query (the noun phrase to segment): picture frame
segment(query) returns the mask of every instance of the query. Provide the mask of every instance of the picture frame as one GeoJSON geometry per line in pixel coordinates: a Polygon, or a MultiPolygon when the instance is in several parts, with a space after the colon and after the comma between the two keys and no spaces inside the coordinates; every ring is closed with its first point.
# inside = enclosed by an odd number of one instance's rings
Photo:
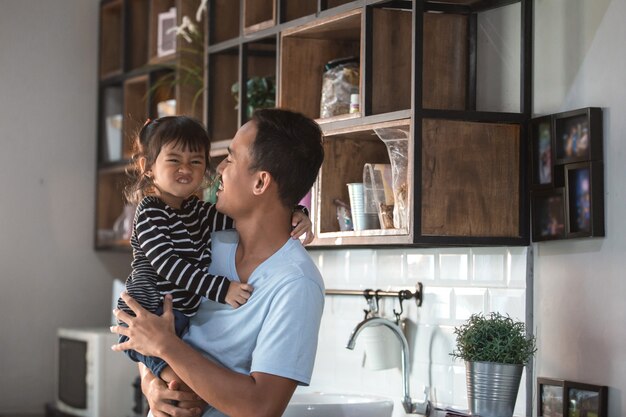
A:
{"type": "Polygon", "coordinates": [[[566,211],[566,200],[564,187],[555,189],[533,191],[532,196],[532,217],[533,221],[532,234],[533,241],[540,241],[562,239],[566,237],[567,218],[566,211]]]}
{"type": "Polygon", "coordinates": [[[566,412],[566,417],[607,417],[608,401],[608,387],[576,382],[565,381],[564,385],[567,397],[566,412]]]}
{"type": "Polygon", "coordinates": [[[528,132],[529,144],[529,173],[526,177],[530,184],[531,212],[531,236],[533,242],[551,240],[605,236],[604,211],[603,144],[602,109],[597,107],[588,107],[554,114],[541,116],[531,119],[528,132]]]}
{"type": "Polygon", "coordinates": [[[177,17],[176,8],[172,7],[167,11],[158,14],[157,31],[157,56],[161,57],[176,53],[176,35],[175,31],[170,31],[177,23],[177,17]]]}
{"type": "Polygon", "coordinates": [[[608,403],[608,387],[558,379],[539,377],[537,380],[537,417],[607,417],[608,403]]]}
{"type": "Polygon", "coordinates": [[[569,164],[565,166],[565,179],[567,222],[566,234],[568,238],[581,237],[593,237],[604,236],[604,216],[603,163],[598,161],[569,164]]]}
{"type": "Polygon", "coordinates": [[[537,417],[565,417],[567,408],[567,394],[565,388],[565,381],[556,379],[539,377],[537,380],[537,417]]]}
{"type": "Polygon", "coordinates": [[[603,151],[602,148],[602,112],[601,108],[590,107],[561,113],[554,114],[554,142],[555,164],[558,165],[576,162],[595,160],[601,160],[603,151]]]}
{"type": "Polygon", "coordinates": [[[548,187],[552,187],[554,183],[555,170],[554,147],[554,125],[552,115],[536,118],[531,120],[531,126],[530,130],[531,138],[530,144],[531,158],[531,184],[534,189],[548,187]]]}

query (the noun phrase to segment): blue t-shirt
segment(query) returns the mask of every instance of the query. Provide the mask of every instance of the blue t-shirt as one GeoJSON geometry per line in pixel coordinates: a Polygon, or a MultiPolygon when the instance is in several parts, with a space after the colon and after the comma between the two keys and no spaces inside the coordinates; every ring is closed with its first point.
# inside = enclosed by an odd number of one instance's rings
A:
{"type": "MultiPolygon", "coordinates": [[[[255,289],[247,303],[236,309],[231,306],[205,300],[201,305],[196,316],[192,317],[188,333],[183,337],[186,342],[210,359],[231,370],[247,375],[253,372],[262,372],[295,380],[301,385],[308,385],[312,374],[318,339],[318,334],[324,303],[324,287],[321,275],[300,241],[289,239],[280,249],[255,269],[247,281],[255,289]]],[[[212,238],[212,262],[209,273],[225,276],[232,280],[239,281],[235,265],[235,256],[238,243],[238,234],[232,230],[213,233],[212,238]]],[[[203,417],[224,415],[209,407],[203,417]]]]}

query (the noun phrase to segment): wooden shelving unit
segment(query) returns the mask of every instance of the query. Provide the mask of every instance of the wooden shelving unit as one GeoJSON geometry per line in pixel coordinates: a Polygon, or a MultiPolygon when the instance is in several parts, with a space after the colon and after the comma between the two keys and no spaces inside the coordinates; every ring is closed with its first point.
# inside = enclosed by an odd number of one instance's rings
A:
{"type": "Polygon", "coordinates": [[[268,28],[274,26],[276,23],[276,4],[275,0],[243,0],[244,20],[244,26],[243,31],[247,34],[268,28]]]}
{"type": "MultiPolygon", "coordinates": [[[[246,82],[253,76],[275,77],[277,106],[298,111],[319,121],[325,135],[326,158],[312,192],[312,217],[317,237],[313,245],[324,247],[388,245],[527,245],[529,241],[529,214],[526,145],[531,112],[532,0],[425,0],[403,1],[371,0],[209,0],[207,21],[205,118],[210,134],[214,156],[218,161],[238,128],[249,119],[246,82]],[[375,132],[381,128],[401,129],[407,136],[404,150],[406,173],[397,180],[405,184],[406,224],[393,228],[340,232],[334,199],[349,201],[347,183],[362,182],[365,163],[390,164],[389,150],[375,132]],[[360,79],[353,92],[359,92],[359,111],[320,119],[323,67],[331,60],[355,56],[360,79]],[[482,25],[512,15],[514,23],[498,27],[518,48],[517,61],[497,66],[499,57],[491,52],[481,36],[482,25]],[[500,93],[504,100],[485,98],[485,93],[500,89],[504,79],[515,88],[500,93]],[[233,97],[232,87],[239,82],[239,93],[233,97]]],[[[116,8],[103,4],[103,21],[116,8]]],[[[127,89],[126,78],[109,88],[127,89]]],[[[151,0],[163,8],[169,7],[166,0],[151,0]]],[[[144,74],[132,73],[128,80],[140,80],[144,74]]],[[[156,75],[151,72],[146,84],[150,86],[156,75]]],[[[151,115],[154,107],[148,106],[142,110],[151,115]]],[[[153,99],[162,93],[151,91],[153,99]]],[[[121,15],[128,9],[117,8],[121,15]]]]}
{"type": "Polygon", "coordinates": [[[100,77],[104,78],[123,73],[123,45],[122,40],[124,15],[123,0],[115,0],[103,4],[101,8],[100,21],[101,32],[100,33],[100,77]]]}
{"type": "MultiPolygon", "coordinates": [[[[175,8],[177,12],[177,25],[181,24],[182,16],[188,16],[193,22],[201,0],[101,0],[100,27],[98,133],[98,142],[96,196],[96,211],[94,245],[96,249],[129,249],[128,241],[120,238],[114,229],[116,222],[123,213],[125,204],[123,191],[128,181],[126,171],[133,152],[134,137],[147,119],[158,117],[158,103],[175,100],[176,113],[189,115],[202,119],[204,114],[202,97],[192,106],[193,101],[200,86],[181,83],[172,84],[169,80],[177,76],[177,65],[197,65],[202,72],[205,45],[199,45],[199,54],[193,54],[177,39],[176,53],[159,57],[157,53],[158,32],[157,28],[159,14],[175,8]]],[[[206,17],[197,27],[203,34],[206,23],[206,17]]]]}
{"type": "Polygon", "coordinates": [[[211,36],[208,47],[210,103],[207,117],[215,143],[224,144],[248,118],[246,112],[223,103],[234,103],[229,88],[234,82],[247,80],[257,68],[257,74],[277,65],[277,104],[317,119],[325,134],[326,157],[312,195],[312,212],[317,246],[406,245],[527,245],[529,241],[526,165],[526,140],[530,111],[532,0],[345,1],[283,0],[267,3],[261,19],[251,3],[261,7],[264,2],[241,1],[239,16],[231,15],[224,21],[224,1],[214,0],[210,6],[220,17],[213,31],[223,36],[211,36]],[[374,131],[383,127],[397,127],[409,133],[406,153],[407,225],[393,229],[340,231],[334,199],[349,201],[347,183],[362,182],[364,163],[390,163],[388,150],[374,131]],[[489,79],[499,79],[493,61],[480,44],[479,28],[484,18],[489,22],[500,13],[517,15],[517,21],[505,33],[519,43],[519,63],[513,72],[520,90],[508,93],[512,99],[503,104],[483,99],[482,92],[490,88],[489,79]],[[350,56],[358,57],[360,80],[358,85],[359,111],[320,119],[323,67],[331,60],[350,56]],[[253,45],[261,39],[279,37],[275,52],[269,52],[264,64],[254,62],[253,45]]]}

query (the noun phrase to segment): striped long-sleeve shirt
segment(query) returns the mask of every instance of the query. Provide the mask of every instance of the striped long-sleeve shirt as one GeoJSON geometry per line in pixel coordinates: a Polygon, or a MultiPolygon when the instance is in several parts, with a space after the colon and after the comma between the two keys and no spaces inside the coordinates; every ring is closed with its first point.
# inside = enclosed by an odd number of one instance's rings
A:
{"type": "MultiPolygon", "coordinates": [[[[213,275],[206,272],[211,262],[211,247],[210,234],[214,231],[234,228],[232,219],[218,212],[213,204],[203,202],[194,196],[184,201],[180,210],[173,209],[156,197],[148,196],[141,201],[136,210],[131,241],[133,252],[132,271],[126,282],[127,292],[145,308],[153,312],[162,304],[163,297],[167,294],[172,294],[174,308],[189,316],[194,316],[203,297],[219,302],[224,303],[230,281],[225,277],[213,275]]],[[[118,308],[133,314],[121,298],[118,302],[118,308]]]]}

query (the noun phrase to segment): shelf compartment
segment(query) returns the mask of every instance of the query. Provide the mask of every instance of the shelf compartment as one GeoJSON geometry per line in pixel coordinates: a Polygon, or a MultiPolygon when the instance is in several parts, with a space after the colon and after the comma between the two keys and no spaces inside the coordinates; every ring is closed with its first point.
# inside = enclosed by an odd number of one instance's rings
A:
{"type": "Polygon", "coordinates": [[[124,83],[123,91],[124,99],[123,143],[123,153],[126,160],[132,156],[134,140],[137,134],[149,116],[149,107],[147,103],[150,87],[148,74],[128,79],[124,83]]]}
{"type": "Polygon", "coordinates": [[[123,4],[122,0],[117,0],[105,4],[101,7],[100,16],[100,76],[102,79],[123,73],[123,19],[123,4]]]}
{"type": "MultiPolygon", "coordinates": [[[[180,25],[182,18],[180,10],[176,8],[176,0],[151,0],[150,14],[149,45],[148,51],[149,53],[149,62],[152,64],[160,63],[174,59],[175,53],[159,56],[158,53],[159,41],[158,36],[159,14],[167,12],[172,8],[176,9],[176,25],[180,25]]],[[[195,21],[194,17],[191,18],[195,21]]]]}
{"type": "Polygon", "coordinates": [[[476,109],[480,111],[505,112],[521,112],[522,78],[521,53],[522,43],[521,16],[522,12],[521,3],[492,9],[476,14],[476,66],[475,70],[476,86],[476,109]]]}
{"type": "MultiPolygon", "coordinates": [[[[279,92],[279,106],[300,112],[313,119],[320,119],[320,104],[322,93],[322,80],[325,64],[335,59],[353,56],[361,57],[361,28],[362,14],[360,9],[350,11],[336,16],[317,20],[301,27],[287,30],[282,33],[280,67],[281,78],[279,92]]],[[[359,73],[363,73],[363,62],[361,58],[359,73]]],[[[336,116],[317,121],[332,121],[336,116]]]]}
{"type": "Polygon", "coordinates": [[[460,110],[467,109],[468,80],[469,74],[468,62],[469,56],[468,23],[468,15],[430,13],[423,14],[424,29],[423,52],[423,95],[422,99],[423,107],[431,109],[460,110]]]}
{"type": "Polygon", "coordinates": [[[115,232],[114,228],[116,221],[123,212],[125,203],[123,195],[124,193],[124,188],[127,183],[128,179],[123,169],[119,170],[114,170],[102,171],[98,173],[98,183],[96,207],[96,226],[95,247],[101,249],[116,246],[122,247],[128,245],[128,241],[120,238],[119,233],[115,232]]]}
{"type": "Polygon", "coordinates": [[[200,39],[202,39],[201,44],[189,44],[181,35],[177,39],[177,64],[189,69],[196,68],[199,72],[199,76],[193,76],[189,73],[181,74],[179,69],[178,76],[181,82],[177,83],[175,89],[176,106],[177,114],[191,116],[199,120],[204,119],[204,99],[205,69],[204,65],[205,47],[205,37],[206,15],[202,16],[202,20],[199,24],[195,20],[197,10],[200,4],[200,0],[186,0],[178,2],[178,8],[181,12],[181,16],[188,16],[194,23],[201,34],[200,39]]]}
{"type": "Polygon", "coordinates": [[[209,44],[212,45],[238,37],[240,33],[240,1],[226,0],[210,0],[209,9],[209,44]]]}
{"type": "Polygon", "coordinates": [[[123,143],[122,125],[123,121],[123,93],[121,85],[115,85],[102,88],[100,96],[101,119],[99,121],[99,139],[100,146],[98,150],[98,163],[114,163],[125,159],[127,155],[125,155],[123,143]]]}
{"type": "Polygon", "coordinates": [[[411,10],[393,9],[375,7],[367,10],[371,15],[371,48],[370,52],[373,64],[368,73],[371,92],[366,92],[368,105],[372,109],[367,111],[370,114],[379,114],[402,110],[411,109],[411,103],[412,25],[412,15],[411,10]]]}
{"type": "Polygon", "coordinates": [[[209,109],[208,116],[209,135],[212,141],[219,141],[233,138],[239,126],[238,113],[235,107],[237,104],[231,92],[232,85],[239,80],[239,50],[236,48],[217,53],[208,55],[209,77],[209,83],[207,92],[209,109]]]}
{"type": "Polygon", "coordinates": [[[366,163],[379,163],[386,164],[390,163],[387,147],[374,131],[375,128],[396,127],[409,127],[410,119],[396,121],[345,129],[325,134],[324,144],[325,158],[321,168],[319,176],[314,188],[313,199],[313,211],[317,214],[314,220],[314,228],[318,237],[316,244],[321,245],[328,244],[330,239],[370,236],[404,236],[405,242],[408,237],[408,229],[380,229],[353,231],[340,231],[334,199],[338,199],[350,205],[347,183],[363,183],[363,170],[366,163]]]}
{"type": "Polygon", "coordinates": [[[310,15],[314,15],[317,11],[317,0],[280,0],[281,14],[281,18],[282,22],[286,22],[298,19],[299,18],[310,15]]]}
{"type": "Polygon", "coordinates": [[[274,26],[276,23],[276,0],[243,0],[243,14],[244,26],[243,30],[244,34],[247,34],[262,30],[274,26]]]}
{"type": "Polygon", "coordinates": [[[519,226],[520,202],[520,125],[509,124],[480,123],[435,119],[424,119],[422,127],[421,210],[421,236],[500,237],[519,237],[521,233],[519,226]]]}
{"type": "MultiPolygon", "coordinates": [[[[411,68],[413,56],[411,39],[412,27],[412,10],[384,7],[386,3],[381,6],[371,7],[368,11],[371,15],[371,29],[367,29],[371,45],[370,53],[371,68],[368,77],[366,96],[366,107],[368,114],[379,114],[411,108],[411,68]]],[[[467,105],[469,44],[467,15],[435,13],[423,13],[424,30],[423,45],[425,58],[423,62],[422,103],[424,108],[452,110],[465,110],[467,105]]]]}
{"type": "Polygon", "coordinates": [[[166,71],[160,71],[150,74],[150,87],[146,99],[149,99],[149,106],[148,117],[153,118],[170,115],[181,114],[178,110],[178,100],[176,103],[174,114],[167,113],[159,114],[158,103],[167,102],[176,98],[176,91],[178,86],[173,86],[170,81],[174,71],[166,71]]]}
{"type": "Polygon", "coordinates": [[[478,12],[498,8],[520,2],[520,0],[426,0],[426,7],[428,8],[442,10],[461,7],[471,11],[478,12]]]}
{"type": "Polygon", "coordinates": [[[274,95],[266,97],[269,102],[263,103],[264,95],[260,92],[256,94],[248,92],[248,84],[243,85],[242,97],[245,93],[245,110],[242,114],[242,123],[245,123],[251,116],[253,111],[258,108],[267,107],[275,107],[276,97],[275,91],[276,81],[277,52],[276,37],[272,36],[255,42],[251,42],[243,45],[243,54],[245,58],[244,72],[243,76],[248,80],[256,77],[267,78],[266,82],[274,87],[274,95]]]}
{"type": "Polygon", "coordinates": [[[355,0],[322,0],[322,10],[332,9],[332,8],[340,6],[349,3],[353,2],[355,0]]]}
{"type": "Polygon", "coordinates": [[[129,33],[126,37],[128,66],[127,70],[133,70],[141,67],[147,64],[148,60],[149,20],[150,0],[129,0],[127,4],[129,27],[129,33]]]}

